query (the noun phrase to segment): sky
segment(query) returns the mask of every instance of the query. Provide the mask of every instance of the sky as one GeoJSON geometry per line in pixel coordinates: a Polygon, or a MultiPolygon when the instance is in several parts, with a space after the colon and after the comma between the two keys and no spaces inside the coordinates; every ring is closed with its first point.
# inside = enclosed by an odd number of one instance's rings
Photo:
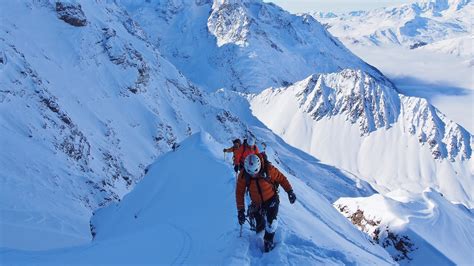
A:
{"type": "Polygon", "coordinates": [[[321,11],[326,12],[330,11],[338,13],[359,10],[367,10],[382,7],[402,4],[404,3],[413,2],[413,0],[263,0],[267,2],[272,2],[291,12],[295,13],[306,12],[321,11]]]}

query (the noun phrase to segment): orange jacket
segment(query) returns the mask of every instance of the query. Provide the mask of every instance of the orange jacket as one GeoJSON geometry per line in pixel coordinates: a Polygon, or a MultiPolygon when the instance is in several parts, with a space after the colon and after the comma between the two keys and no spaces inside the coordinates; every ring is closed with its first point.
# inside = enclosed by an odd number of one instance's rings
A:
{"type": "Polygon", "coordinates": [[[233,145],[232,147],[224,149],[224,152],[232,152],[233,154],[233,163],[234,165],[238,165],[240,160],[236,159],[241,157],[236,155],[238,154],[240,149],[242,146],[238,147],[240,148],[235,148],[233,145]]]}
{"type": "Polygon", "coordinates": [[[244,144],[240,146],[238,151],[235,154],[234,152],[235,157],[234,160],[234,164],[236,164],[242,166],[244,165],[244,161],[247,156],[253,154],[259,154],[259,150],[257,146],[255,145],[251,146],[244,144]]]}
{"type": "MultiPolygon", "coordinates": [[[[254,179],[253,178],[250,180],[249,189],[251,200],[257,205],[261,204],[262,202],[261,198],[263,197],[263,201],[267,201],[269,199],[274,196],[275,192],[273,186],[270,182],[279,184],[283,187],[286,192],[292,191],[292,187],[287,179],[277,168],[270,164],[265,167],[267,167],[267,172],[269,176],[268,181],[262,178],[254,179]],[[262,196],[261,197],[258,189],[257,182],[260,187],[262,192],[262,196]]],[[[237,210],[245,209],[245,205],[244,198],[246,190],[246,182],[244,174],[245,170],[242,170],[239,174],[237,182],[236,191],[236,198],[237,210]]],[[[263,158],[259,155],[262,161],[263,163],[263,158]]]]}

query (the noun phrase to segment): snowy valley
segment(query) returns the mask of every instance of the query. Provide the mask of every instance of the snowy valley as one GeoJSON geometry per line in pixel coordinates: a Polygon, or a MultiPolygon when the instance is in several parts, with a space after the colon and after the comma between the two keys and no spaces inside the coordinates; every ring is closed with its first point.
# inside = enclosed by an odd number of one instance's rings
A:
{"type": "MultiPolygon", "coordinates": [[[[3,2],[0,14],[0,240],[0,264],[222,264],[226,265],[411,264],[469,264],[474,262],[470,250],[474,249],[474,182],[473,137],[470,131],[436,108],[432,101],[407,93],[382,72],[358,57],[312,16],[291,14],[275,5],[257,0],[147,0],[85,1],[28,0],[3,2]],[[221,152],[236,137],[257,139],[257,144],[266,151],[270,161],[288,177],[299,200],[290,206],[286,193],[280,190],[280,210],[275,249],[267,254],[261,252],[262,240],[246,226],[240,238],[235,205],[235,176],[230,159],[221,152]]],[[[470,1],[461,1],[458,7],[432,11],[434,17],[462,18],[473,7],[470,1]]],[[[462,30],[439,23],[426,28],[446,31],[462,39],[462,30]]],[[[429,41],[433,48],[442,41],[438,35],[426,33],[416,41],[429,41]]],[[[462,40],[437,47],[444,52],[446,45],[467,47],[466,40],[462,40]]],[[[427,4],[425,10],[437,8],[427,4]]],[[[463,49],[455,55],[464,56],[463,49]]]]}

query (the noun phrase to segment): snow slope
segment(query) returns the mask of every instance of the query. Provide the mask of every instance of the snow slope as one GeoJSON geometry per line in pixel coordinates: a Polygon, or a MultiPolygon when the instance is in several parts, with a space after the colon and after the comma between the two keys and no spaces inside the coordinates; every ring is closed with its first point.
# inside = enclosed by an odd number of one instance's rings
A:
{"type": "Polygon", "coordinates": [[[139,28],[116,4],[89,2],[71,6],[67,17],[63,17],[55,1],[10,1],[2,4],[1,20],[0,27],[0,72],[0,125],[1,129],[0,176],[1,246],[28,249],[46,249],[90,242],[89,220],[93,210],[118,200],[131,190],[144,174],[148,165],[159,155],[170,150],[181,140],[204,127],[209,131],[218,131],[223,141],[235,135],[245,135],[245,125],[227,111],[209,105],[200,90],[192,84],[171,64],[162,57],[140,32],[139,28]]]}
{"type": "Polygon", "coordinates": [[[472,135],[463,128],[448,119],[425,100],[420,98],[404,96],[398,93],[390,83],[382,84],[369,75],[360,71],[345,70],[338,73],[314,75],[289,87],[277,88],[270,88],[251,98],[251,107],[255,115],[266,125],[287,142],[315,156],[324,162],[346,170],[367,181],[380,193],[386,193],[398,189],[419,193],[427,187],[432,187],[440,191],[451,201],[464,204],[472,209],[473,203],[473,163],[472,154],[473,140],[472,135]],[[282,110],[279,106],[286,106],[282,110]]]}
{"type": "Polygon", "coordinates": [[[244,265],[277,264],[307,265],[314,264],[392,264],[391,259],[382,248],[369,242],[366,236],[358,231],[323,198],[310,188],[298,178],[289,177],[300,200],[294,205],[290,205],[284,192],[281,196],[280,225],[276,235],[277,247],[270,255],[261,253],[261,245],[254,233],[245,228],[242,239],[240,239],[236,215],[234,189],[235,181],[231,167],[222,161],[221,145],[208,134],[203,132],[189,137],[175,152],[171,152],[159,158],[149,169],[148,173],[132,192],[121,201],[97,212],[92,221],[97,235],[91,244],[74,248],[32,252],[2,250],[2,263],[49,263],[60,264],[72,262],[87,264],[115,264],[119,263],[134,264],[150,263],[167,264],[235,264],[244,265]]]}
{"type": "Polygon", "coordinates": [[[438,192],[428,189],[417,195],[411,194],[401,191],[394,191],[384,196],[376,194],[366,198],[341,198],[334,204],[343,214],[357,224],[359,228],[375,238],[383,245],[390,246],[392,255],[402,258],[406,256],[410,258],[409,263],[421,264],[429,260],[431,264],[447,265],[454,263],[458,265],[471,265],[474,261],[474,257],[471,252],[474,247],[474,234],[471,230],[474,226],[474,217],[472,211],[461,205],[453,205],[438,192]],[[430,244],[422,248],[413,245],[424,241],[430,244]],[[433,233],[433,228],[436,228],[436,233],[433,233]]]}
{"type": "Polygon", "coordinates": [[[192,81],[205,89],[212,91],[223,87],[239,91],[258,92],[270,86],[280,86],[300,80],[316,72],[333,72],[345,68],[363,69],[376,77],[385,78],[378,71],[355,56],[336,39],[327,32],[322,25],[310,16],[298,16],[291,14],[275,5],[258,0],[244,1],[201,1],[167,0],[141,1],[118,0],[143,29],[164,56],[192,81]]]}
{"type": "Polygon", "coordinates": [[[466,58],[466,65],[470,66],[470,67],[474,66],[474,53],[473,44],[474,38],[471,31],[471,34],[469,35],[453,38],[448,39],[432,43],[422,47],[421,49],[424,50],[432,51],[440,53],[450,54],[462,58],[466,58]]]}

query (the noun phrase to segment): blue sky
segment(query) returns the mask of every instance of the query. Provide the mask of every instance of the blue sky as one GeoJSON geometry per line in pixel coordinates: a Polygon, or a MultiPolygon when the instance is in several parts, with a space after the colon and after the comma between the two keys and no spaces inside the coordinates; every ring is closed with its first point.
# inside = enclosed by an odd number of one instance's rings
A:
{"type": "Polygon", "coordinates": [[[298,13],[298,12],[321,11],[328,12],[326,11],[340,12],[344,12],[358,10],[366,10],[375,8],[380,7],[403,4],[404,3],[413,2],[413,0],[263,0],[267,2],[272,2],[278,5],[291,12],[298,13]]]}

